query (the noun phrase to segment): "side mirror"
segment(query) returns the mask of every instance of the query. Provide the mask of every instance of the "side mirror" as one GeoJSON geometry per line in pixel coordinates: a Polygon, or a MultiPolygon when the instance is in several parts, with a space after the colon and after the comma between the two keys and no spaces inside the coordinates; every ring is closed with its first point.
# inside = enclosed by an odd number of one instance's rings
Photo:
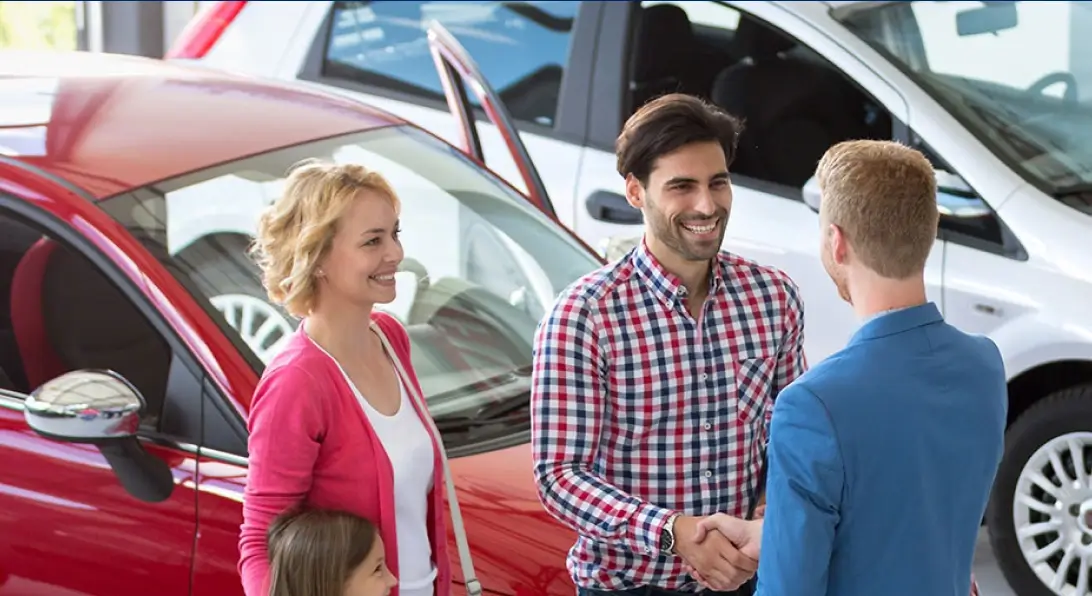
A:
{"type": "Polygon", "coordinates": [[[25,419],[32,429],[45,437],[66,442],[89,443],[134,438],[139,427],[141,415],[145,408],[145,401],[136,389],[118,375],[103,371],[82,370],[67,373],[45,383],[31,394],[25,402],[25,419]]]}
{"type": "Polygon", "coordinates": [[[976,195],[968,183],[959,175],[942,169],[934,168],[938,191],[943,191],[962,196],[971,197],[976,195]]]}
{"type": "Polygon", "coordinates": [[[821,195],[816,177],[812,175],[805,184],[802,190],[803,200],[807,206],[817,213],[819,212],[821,200],[821,195]]]}
{"type": "Polygon", "coordinates": [[[78,370],[64,374],[45,383],[25,400],[24,417],[31,429],[49,439],[65,442],[93,444],[98,448],[114,471],[123,487],[133,496],[146,502],[159,502],[167,499],[173,491],[174,482],[170,467],[162,460],[148,453],[139,442],[137,435],[146,403],[140,392],[121,376],[110,371],[78,370]]]}

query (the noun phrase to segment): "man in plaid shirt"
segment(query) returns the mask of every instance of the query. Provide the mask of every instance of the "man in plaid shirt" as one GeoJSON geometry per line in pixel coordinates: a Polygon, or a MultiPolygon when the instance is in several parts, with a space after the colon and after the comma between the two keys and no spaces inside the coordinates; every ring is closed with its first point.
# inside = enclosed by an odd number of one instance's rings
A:
{"type": "Polygon", "coordinates": [[[720,250],[733,201],[729,172],[741,126],[735,118],[689,95],[671,94],[647,103],[628,120],[615,146],[629,204],[643,212],[646,224],[643,242],[621,260],[589,274],[565,290],[539,328],[535,338],[532,407],[534,472],[541,500],[548,512],[580,534],[566,563],[580,594],[672,595],[693,593],[703,588],[687,570],[693,569],[712,589],[742,595],[758,564],[716,531],[698,540],[697,523],[718,512],[744,519],[764,500],[759,491],[771,409],[778,392],[803,373],[803,308],[796,285],[783,273],[720,250]]]}

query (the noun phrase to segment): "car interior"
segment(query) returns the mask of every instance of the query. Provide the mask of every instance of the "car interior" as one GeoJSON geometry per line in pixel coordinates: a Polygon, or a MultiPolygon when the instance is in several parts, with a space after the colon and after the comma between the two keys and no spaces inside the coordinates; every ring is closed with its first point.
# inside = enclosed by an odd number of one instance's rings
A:
{"type": "Polygon", "coordinates": [[[733,170],[738,174],[798,189],[810,178],[822,154],[832,145],[847,139],[891,139],[893,122],[885,110],[840,72],[810,49],[767,24],[741,12],[736,29],[697,24],[676,4],[659,4],[641,8],[636,24],[629,113],[650,100],[665,93],[683,92],[702,96],[745,121],[733,170]]]}
{"type": "Polygon", "coordinates": [[[4,303],[0,309],[0,388],[29,393],[47,381],[69,371],[81,369],[108,369],[119,373],[137,388],[146,399],[148,410],[143,418],[144,424],[155,424],[165,395],[171,357],[168,345],[136,307],[98,268],[77,252],[42,234],[32,227],[9,217],[0,216],[0,298],[4,303]]]}

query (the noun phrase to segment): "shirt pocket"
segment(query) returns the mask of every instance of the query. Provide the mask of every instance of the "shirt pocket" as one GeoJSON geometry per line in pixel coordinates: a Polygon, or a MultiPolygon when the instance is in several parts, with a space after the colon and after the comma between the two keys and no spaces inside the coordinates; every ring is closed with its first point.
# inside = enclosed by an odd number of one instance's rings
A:
{"type": "Polygon", "coordinates": [[[765,427],[772,412],[772,388],[776,366],[776,357],[739,357],[734,364],[734,377],[737,414],[740,422],[755,430],[762,430],[761,435],[765,435],[765,427]]]}

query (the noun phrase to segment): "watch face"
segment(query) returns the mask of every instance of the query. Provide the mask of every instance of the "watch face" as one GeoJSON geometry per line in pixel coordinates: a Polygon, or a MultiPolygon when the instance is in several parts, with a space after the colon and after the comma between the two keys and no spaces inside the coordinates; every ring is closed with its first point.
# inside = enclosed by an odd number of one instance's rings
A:
{"type": "Polygon", "coordinates": [[[660,547],[661,551],[665,552],[669,552],[673,547],[674,537],[672,533],[668,530],[664,529],[661,534],[660,539],[660,547]]]}

